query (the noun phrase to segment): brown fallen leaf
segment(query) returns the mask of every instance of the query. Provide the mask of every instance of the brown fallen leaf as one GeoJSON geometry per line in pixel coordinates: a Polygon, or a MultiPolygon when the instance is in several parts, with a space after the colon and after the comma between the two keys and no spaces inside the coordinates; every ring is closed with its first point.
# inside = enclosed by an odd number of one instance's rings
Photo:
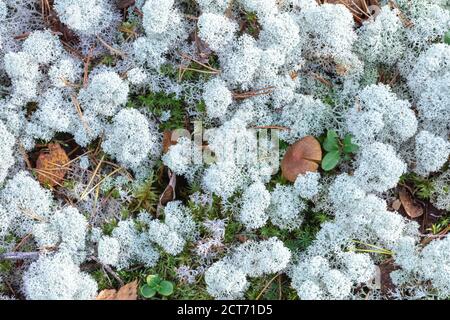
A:
{"type": "Polygon", "coordinates": [[[404,188],[400,188],[399,193],[399,197],[402,205],[407,215],[412,218],[417,218],[423,215],[424,211],[422,207],[416,204],[415,204],[414,200],[408,191],[404,188]]]}
{"type": "Polygon", "coordinates": [[[176,175],[168,169],[169,183],[161,195],[159,201],[158,207],[160,207],[164,206],[169,202],[175,200],[176,194],[175,195],[176,181],[176,175]]]}
{"type": "Polygon", "coordinates": [[[392,292],[395,291],[395,286],[391,278],[390,273],[400,268],[394,264],[394,263],[392,259],[388,259],[380,264],[378,267],[379,267],[380,277],[380,290],[383,296],[388,297],[390,297],[392,292]]]}
{"type": "Polygon", "coordinates": [[[63,181],[68,169],[67,164],[69,162],[69,158],[63,148],[57,143],[49,143],[46,148],[41,151],[36,162],[36,168],[37,178],[40,183],[44,185],[50,185],[52,188],[56,185],[60,185],[63,181]]]}
{"type": "Polygon", "coordinates": [[[318,140],[311,136],[306,136],[292,145],[288,148],[281,163],[282,176],[290,182],[294,182],[299,174],[304,174],[307,172],[314,172],[318,170],[320,161],[322,160],[322,151],[321,146],[318,140]]]}
{"type": "Polygon", "coordinates": [[[105,289],[100,292],[96,298],[96,300],[115,300],[117,295],[117,290],[113,289],[105,289]]]}
{"type": "Polygon", "coordinates": [[[98,295],[95,300],[136,300],[138,296],[138,282],[136,279],[135,281],[128,283],[121,287],[118,291],[114,289],[110,289],[102,290],[98,295]]]}

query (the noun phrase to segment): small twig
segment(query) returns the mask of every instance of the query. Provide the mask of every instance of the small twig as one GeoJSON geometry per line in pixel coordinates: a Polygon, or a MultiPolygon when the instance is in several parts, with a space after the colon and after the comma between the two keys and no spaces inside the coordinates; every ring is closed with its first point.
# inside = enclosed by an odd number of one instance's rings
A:
{"type": "Polygon", "coordinates": [[[183,70],[186,71],[191,71],[207,74],[218,74],[218,72],[214,71],[210,71],[202,70],[193,68],[183,67],[179,67],[183,70]]]}
{"type": "Polygon", "coordinates": [[[25,33],[12,37],[16,40],[23,40],[27,38],[30,34],[30,32],[25,32],[25,33]]]}
{"type": "Polygon", "coordinates": [[[84,70],[83,83],[83,87],[86,88],[88,84],[88,79],[89,67],[93,52],[93,51],[95,47],[91,47],[89,50],[87,57],[84,60],[84,70]]]}
{"type": "Polygon", "coordinates": [[[83,194],[80,198],[80,200],[84,200],[88,194],[89,194],[102,184],[105,180],[119,171],[123,169],[120,167],[114,170],[110,173],[104,177],[93,187],[88,191],[83,194]]]}
{"type": "Polygon", "coordinates": [[[410,28],[415,24],[410,20],[405,16],[405,15],[400,9],[397,4],[394,0],[389,0],[389,4],[391,8],[396,9],[399,11],[400,20],[401,20],[403,24],[406,28],[410,28]]]}
{"type": "Polygon", "coordinates": [[[251,91],[247,92],[239,93],[234,93],[232,94],[234,99],[245,99],[257,96],[259,96],[272,93],[275,90],[272,90],[276,87],[270,86],[268,87],[251,91]]]}
{"type": "Polygon", "coordinates": [[[137,8],[135,7],[133,10],[138,16],[143,17],[144,16],[142,12],[143,11],[141,11],[137,8]]]}
{"type": "Polygon", "coordinates": [[[18,145],[19,152],[21,153],[21,154],[26,164],[28,169],[31,170],[32,170],[32,166],[27,153],[22,143],[19,140],[18,145]]]}
{"type": "Polygon", "coordinates": [[[280,276],[279,272],[278,274],[277,274],[271,279],[270,280],[265,286],[262,290],[258,295],[255,300],[259,300],[261,297],[269,287],[270,285],[276,278],[280,276]]]}
{"type": "Polygon", "coordinates": [[[79,117],[84,127],[88,134],[91,134],[91,130],[89,126],[85,120],[81,108],[80,104],[76,96],[75,95],[71,95],[72,101],[75,107],[79,117]]]}
{"type": "Polygon", "coordinates": [[[4,253],[0,254],[0,260],[35,260],[39,258],[40,252],[6,252],[8,253],[4,253]]]}
{"type": "Polygon", "coordinates": [[[46,220],[42,217],[35,213],[31,210],[26,208],[19,207],[20,211],[26,215],[27,216],[34,220],[41,222],[45,222],[46,220]]]}
{"type": "MultiPolygon", "coordinates": [[[[40,169],[35,168],[34,171],[41,175],[50,180],[57,185],[61,187],[64,187],[58,181],[53,178],[54,177],[56,177],[58,179],[60,179],[60,176],[57,175],[50,172],[50,170],[46,170],[40,169]]],[[[58,170],[62,170],[60,169],[55,169],[58,170]]]]}
{"type": "Polygon", "coordinates": [[[195,59],[191,57],[184,53],[180,53],[180,55],[184,58],[194,62],[207,69],[216,73],[220,73],[220,70],[214,68],[195,59]]]}
{"type": "Polygon", "coordinates": [[[81,60],[85,59],[84,58],[84,57],[79,51],[75,49],[68,43],[62,40],[59,41],[63,44],[63,46],[66,50],[70,52],[76,56],[81,60]]]}
{"type": "Polygon", "coordinates": [[[291,129],[291,128],[280,126],[272,125],[269,125],[265,126],[253,126],[249,128],[252,129],[273,129],[282,130],[286,130],[290,131],[291,129]]]}
{"type": "Polygon", "coordinates": [[[124,286],[124,283],[120,277],[114,272],[110,266],[102,263],[97,257],[93,256],[90,257],[90,258],[102,266],[104,269],[106,271],[114,277],[118,282],[120,286],[120,287],[124,286]]]}
{"type": "Polygon", "coordinates": [[[105,156],[103,155],[95,169],[87,185],[85,190],[82,194],[80,198],[82,200],[84,199],[85,195],[89,188],[96,176],[100,168],[105,156]]]}
{"type": "Polygon", "coordinates": [[[327,86],[331,88],[332,87],[332,83],[328,80],[325,79],[321,76],[313,72],[308,73],[315,78],[317,80],[327,86]]]}
{"type": "Polygon", "coordinates": [[[192,15],[186,14],[184,16],[188,19],[193,20],[197,20],[200,18],[192,15]]]}
{"type": "Polygon", "coordinates": [[[106,42],[99,36],[97,34],[96,38],[100,41],[100,43],[108,49],[113,54],[118,55],[125,59],[127,56],[126,54],[119,50],[114,48],[111,46],[106,42]]]}

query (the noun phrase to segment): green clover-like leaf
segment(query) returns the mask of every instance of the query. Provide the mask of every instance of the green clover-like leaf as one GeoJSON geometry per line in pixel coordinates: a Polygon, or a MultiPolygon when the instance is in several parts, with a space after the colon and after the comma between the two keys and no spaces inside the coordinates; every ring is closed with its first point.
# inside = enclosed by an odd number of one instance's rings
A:
{"type": "Polygon", "coordinates": [[[158,291],[161,295],[166,296],[168,296],[172,294],[174,288],[172,283],[168,281],[164,280],[162,281],[161,281],[159,286],[158,291]]]}
{"type": "Polygon", "coordinates": [[[163,280],[157,275],[148,275],[146,279],[146,281],[149,286],[153,288],[160,284],[160,282],[163,280]]]}
{"type": "Polygon", "coordinates": [[[339,162],[341,157],[340,154],[339,150],[335,150],[337,151],[332,151],[326,154],[324,158],[322,159],[321,166],[324,171],[329,171],[335,168],[339,162]]]}
{"type": "Polygon", "coordinates": [[[157,291],[152,287],[147,284],[143,284],[145,285],[141,286],[140,291],[141,295],[146,298],[151,298],[155,295],[157,291]]]}

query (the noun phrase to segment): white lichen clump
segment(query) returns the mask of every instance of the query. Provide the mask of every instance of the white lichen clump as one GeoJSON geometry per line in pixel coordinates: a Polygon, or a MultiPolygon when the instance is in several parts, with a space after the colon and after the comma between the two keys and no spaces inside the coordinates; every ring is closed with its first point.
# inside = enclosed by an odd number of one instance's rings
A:
{"type": "Polygon", "coordinates": [[[284,245],[281,241],[274,237],[264,241],[257,242],[249,241],[239,246],[229,255],[223,259],[216,262],[205,272],[205,281],[207,285],[208,293],[217,299],[235,299],[242,298],[249,285],[247,281],[247,277],[257,277],[262,275],[275,273],[286,268],[291,258],[291,252],[284,245]]]}
{"type": "Polygon", "coordinates": [[[292,186],[287,186],[277,185],[271,194],[270,206],[268,209],[268,214],[272,223],[277,226],[283,229],[289,229],[291,230],[299,227],[303,221],[304,214],[303,212],[306,208],[305,204],[299,197],[292,186]]]}
{"type": "Polygon", "coordinates": [[[109,26],[113,18],[113,14],[111,10],[111,3],[107,0],[55,0],[55,8],[62,22],[69,26],[73,30],[85,35],[93,35],[97,34],[109,26]]]}
{"type": "Polygon", "coordinates": [[[104,116],[112,116],[117,112],[118,108],[127,102],[129,87],[127,83],[121,79],[119,75],[110,71],[107,71],[96,74],[92,78],[87,89],[83,89],[81,90],[78,98],[82,107],[96,114],[104,116]]]}
{"type": "Polygon", "coordinates": [[[24,274],[23,279],[24,292],[26,297],[31,300],[87,300],[94,299],[97,294],[97,284],[93,278],[86,273],[80,271],[79,267],[70,259],[70,256],[63,254],[54,254],[56,255],[41,256],[38,261],[32,263],[28,269],[24,274]]]}
{"type": "Polygon", "coordinates": [[[156,143],[151,131],[150,130],[150,125],[146,117],[136,110],[132,109],[123,109],[113,118],[111,126],[106,129],[106,137],[102,145],[105,152],[113,156],[119,163],[128,168],[135,169],[148,158],[156,143]]]}
{"type": "Polygon", "coordinates": [[[14,136],[10,133],[2,122],[0,122],[0,135],[2,138],[0,145],[0,153],[2,156],[0,163],[0,184],[2,184],[6,177],[8,173],[8,169],[14,164],[13,149],[15,144],[15,140],[14,136]]]}
{"type": "Polygon", "coordinates": [[[263,183],[259,182],[255,182],[246,189],[242,197],[242,207],[239,214],[239,219],[246,227],[250,229],[254,229],[259,228],[265,225],[269,217],[266,211],[270,204],[271,197],[270,193],[266,188],[263,183]]]}
{"type": "Polygon", "coordinates": [[[302,198],[311,200],[313,198],[319,193],[320,189],[320,174],[316,172],[308,172],[303,175],[299,175],[295,181],[294,186],[300,197],[302,198]]]}
{"type": "Polygon", "coordinates": [[[449,157],[450,151],[450,143],[442,138],[434,135],[426,131],[422,131],[416,136],[415,145],[415,150],[416,166],[415,171],[419,174],[425,176],[431,173],[439,170],[447,161],[449,157]]]}
{"type": "Polygon", "coordinates": [[[47,220],[52,214],[51,208],[53,204],[50,192],[42,188],[39,183],[35,180],[25,171],[19,171],[12,179],[7,181],[0,193],[0,204],[5,210],[5,214],[0,217],[2,220],[2,225],[9,225],[8,229],[18,236],[24,236],[32,232],[33,226],[39,221],[47,220]]]}
{"type": "Polygon", "coordinates": [[[400,179],[401,175],[406,172],[406,164],[400,159],[399,159],[392,146],[376,142],[365,147],[361,152],[357,167],[354,174],[361,188],[369,192],[372,191],[382,192],[394,187],[400,179]]]}

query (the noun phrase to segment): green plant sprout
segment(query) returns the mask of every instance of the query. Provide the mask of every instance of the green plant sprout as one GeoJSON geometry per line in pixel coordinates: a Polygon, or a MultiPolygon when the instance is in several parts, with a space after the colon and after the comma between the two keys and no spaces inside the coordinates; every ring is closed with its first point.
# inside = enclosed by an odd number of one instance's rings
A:
{"type": "Polygon", "coordinates": [[[174,286],[172,282],[163,279],[157,275],[148,275],[146,278],[146,284],[140,287],[140,292],[143,297],[148,298],[152,298],[158,293],[161,295],[166,297],[171,295],[174,290],[174,286]]]}
{"type": "Polygon", "coordinates": [[[444,36],[444,43],[448,44],[449,46],[450,44],[450,30],[446,32],[444,36]]]}
{"type": "Polygon", "coordinates": [[[329,130],[323,142],[322,146],[326,153],[322,161],[321,166],[324,171],[331,171],[338,165],[342,158],[345,160],[349,160],[351,154],[355,153],[359,148],[356,144],[352,143],[352,136],[349,134],[347,134],[342,141],[334,130],[329,130]]]}

